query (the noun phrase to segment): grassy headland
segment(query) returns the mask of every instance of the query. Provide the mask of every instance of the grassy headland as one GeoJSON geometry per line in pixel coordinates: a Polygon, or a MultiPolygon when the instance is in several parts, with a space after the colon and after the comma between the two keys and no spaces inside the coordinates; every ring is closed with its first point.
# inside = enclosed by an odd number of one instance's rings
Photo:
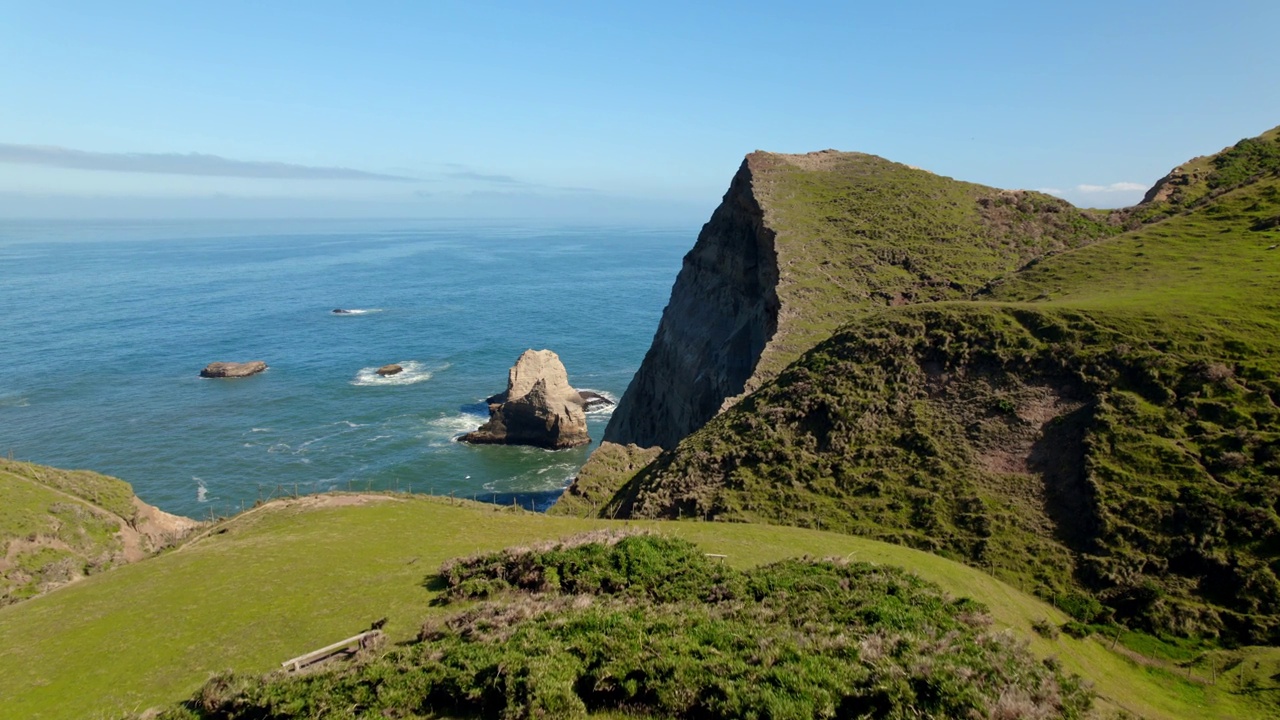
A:
{"type": "Polygon", "coordinates": [[[68,471],[22,462],[0,459],[0,605],[20,601],[66,583],[141,558],[180,537],[195,522],[187,523],[138,502],[129,483],[90,471],[68,471]]]}

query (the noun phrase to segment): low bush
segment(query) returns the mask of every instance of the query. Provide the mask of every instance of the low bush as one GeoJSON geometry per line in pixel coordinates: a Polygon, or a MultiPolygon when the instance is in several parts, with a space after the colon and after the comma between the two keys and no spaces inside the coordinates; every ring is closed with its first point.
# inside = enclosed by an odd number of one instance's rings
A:
{"type": "Polygon", "coordinates": [[[1041,619],[1032,622],[1032,629],[1041,636],[1048,639],[1056,639],[1059,635],[1059,628],[1046,619],[1041,619]]]}
{"type": "Polygon", "coordinates": [[[1073,620],[1065,623],[1061,626],[1061,631],[1074,638],[1078,639],[1082,639],[1092,634],[1092,630],[1090,626],[1084,623],[1073,620]]]}

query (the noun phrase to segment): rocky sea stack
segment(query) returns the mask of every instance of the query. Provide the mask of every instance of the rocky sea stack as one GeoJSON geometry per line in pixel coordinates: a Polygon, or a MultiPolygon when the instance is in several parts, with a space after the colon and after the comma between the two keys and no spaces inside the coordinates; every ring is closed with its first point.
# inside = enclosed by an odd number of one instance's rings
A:
{"type": "Polygon", "coordinates": [[[264,361],[257,360],[242,363],[232,362],[214,362],[207,365],[200,373],[200,377],[211,378],[238,378],[245,377],[265,371],[268,367],[264,361]]]}
{"type": "Polygon", "coordinates": [[[519,444],[555,449],[574,447],[589,442],[583,397],[569,383],[565,367],[554,351],[529,349],[523,353],[509,372],[508,386],[504,393],[489,398],[490,420],[478,429],[462,437],[463,442],[481,444],[519,444]]]}

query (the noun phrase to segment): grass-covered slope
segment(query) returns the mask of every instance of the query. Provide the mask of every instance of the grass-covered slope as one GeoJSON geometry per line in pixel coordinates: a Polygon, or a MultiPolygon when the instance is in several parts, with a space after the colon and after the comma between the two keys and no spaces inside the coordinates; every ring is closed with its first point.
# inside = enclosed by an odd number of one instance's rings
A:
{"type": "Polygon", "coordinates": [[[1280,168],[1280,126],[1254,138],[1247,138],[1215,155],[1196,158],[1175,168],[1148,191],[1141,204],[1121,214],[1131,222],[1147,222],[1198,207],[1210,202],[1216,197],[1249,183],[1274,175],[1280,168]]]}
{"type": "Polygon", "coordinates": [[[985,608],[972,600],[951,598],[937,586],[897,568],[845,561],[788,560],[740,571],[716,561],[687,541],[650,535],[595,537],[483,555],[445,564],[446,604],[460,608],[426,625],[416,643],[346,669],[299,677],[217,678],[186,706],[164,715],[175,720],[428,716],[439,713],[513,718],[584,717],[589,713],[625,711],[634,715],[707,718],[932,717],[1010,717],[1081,718],[1092,707],[1092,692],[1057,662],[1040,663],[1015,636],[991,628],[985,608]]]}
{"type": "Polygon", "coordinates": [[[763,353],[748,389],[753,390],[839,327],[860,309],[966,298],[992,278],[1017,269],[1036,257],[1081,247],[1120,231],[1107,212],[1081,210],[1058,198],[1032,191],[1008,191],[956,180],[866,154],[826,151],[801,155],[755,153],[748,159],[755,172],[755,189],[769,226],[777,235],[775,242],[779,275],[777,293],[781,307],[777,332],[763,353]]]}
{"type": "Polygon", "coordinates": [[[88,471],[68,471],[22,462],[0,459],[0,605],[17,602],[66,583],[142,557],[179,538],[196,523],[168,515],[137,501],[129,485],[120,480],[88,471]]]}
{"type": "MultiPolygon", "coordinates": [[[[0,719],[113,717],[192,697],[210,677],[231,669],[241,675],[268,672],[287,659],[354,634],[383,616],[392,644],[415,638],[424,622],[453,614],[451,606],[432,604],[446,585],[436,573],[446,559],[567,536],[595,528],[624,526],[619,522],[562,518],[424,498],[363,501],[342,495],[273,503],[219,525],[175,551],[101,574],[0,611],[0,719]]],[[[1214,668],[1232,681],[1208,682],[1214,672],[1203,658],[1188,671],[1168,661],[1130,660],[1124,652],[1127,635],[1112,653],[1110,636],[1076,639],[1064,633],[1049,638],[1034,633],[1032,625],[1057,626],[1068,618],[1053,607],[968,566],[908,548],[841,534],[777,526],[688,522],[680,523],[632,523],[695,542],[702,552],[726,555],[725,564],[739,570],[806,555],[905,567],[953,596],[970,598],[988,607],[995,628],[1028,639],[1036,657],[1057,657],[1064,668],[1093,682],[1105,718],[1118,709],[1146,719],[1280,717],[1267,699],[1277,684],[1268,678],[1280,671],[1280,658],[1255,649],[1212,657],[1214,668]]],[[[1186,660],[1201,653],[1190,648],[1186,660]]]]}
{"type": "Polygon", "coordinates": [[[589,461],[579,472],[571,484],[548,510],[548,514],[583,517],[608,517],[607,513],[602,513],[610,504],[617,491],[650,464],[662,452],[660,447],[642,448],[635,445],[621,445],[604,442],[591,455],[589,461]]]}
{"type": "MultiPolygon", "coordinates": [[[[602,511],[606,515],[776,522],[837,530],[899,542],[966,560],[1049,598],[1065,598],[1085,620],[1111,616],[1156,632],[1280,644],[1280,229],[1269,223],[1280,214],[1280,180],[1272,166],[1252,164],[1240,173],[1246,180],[1132,232],[1031,263],[1022,271],[992,282],[970,300],[863,311],[761,390],[716,419],[634,478],[602,511]]],[[[1205,159],[1207,166],[1232,168],[1239,160],[1205,159]]],[[[1256,142],[1277,144],[1274,131],[1256,142]]]]}

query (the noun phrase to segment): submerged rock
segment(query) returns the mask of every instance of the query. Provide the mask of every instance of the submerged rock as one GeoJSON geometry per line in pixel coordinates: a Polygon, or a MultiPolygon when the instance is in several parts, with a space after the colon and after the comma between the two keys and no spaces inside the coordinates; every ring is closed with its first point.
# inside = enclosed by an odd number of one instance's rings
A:
{"type": "Polygon", "coordinates": [[[267,369],[267,365],[264,361],[256,360],[242,363],[232,362],[214,362],[207,365],[200,373],[200,377],[211,378],[236,378],[245,377],[259,373],[267,369]]]}
{"type": "Polygon", "coordinates": [[[598,409],[615,405],[614,401],[596,392],[583,390],[585,391],[579,391],[579,395],[583,402],[585,411],[593,411],[598,409]]]}
{"type": "Polygon", "coordinates": [[[403,371],[403,367],[398,364],[389,364],[381,367],[376,370],[376,374],[380,376],[392,376],[398,374],[403,371]]]}
{"type": "Polygon", "coordinates": [[[477,444],[517,444],[556,449],[578,446],[589,442],[585,412],[586,402],[580,393],[569,385],[566,371],[557,354],[549,350],[530,350],[525,351],[510,370],[507,391],[489,398],[490,419],[479,429],[462,437],[462,441],[477,444]]]}
{"type": "Polygon", "coordinates": [[[336,308],[331,311],[333,315],[334,314],[353,314],[352,311],[346,309],[340,308],[336,308]]]}

